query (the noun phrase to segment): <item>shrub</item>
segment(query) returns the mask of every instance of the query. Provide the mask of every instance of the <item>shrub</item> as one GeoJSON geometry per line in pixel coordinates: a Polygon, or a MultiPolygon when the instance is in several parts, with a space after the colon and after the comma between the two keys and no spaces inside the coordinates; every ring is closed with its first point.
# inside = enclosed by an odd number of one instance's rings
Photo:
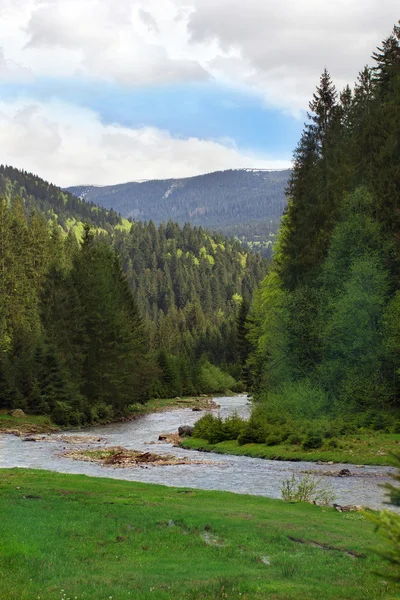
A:
{"type": "Polygon", "coordinates": [[[332,439],[331,438],[327,444],[327,447],[330,449],[335,449],[339,447],[339,444],[337,440],[333,438],[332,439]]]}
{"type": "Polygon", "coordinates": [[[250,422],[245,425],[242,431],[239,435],[237,439],[239,445],[244,445],[250,443],[264,443],[266,435],[265,434],[265,428],[259,424],[254,425],[250,422]]]}
{"type": "Polygon", "coordinates": [[[99,419],[104,420],[111,420],[114,415],[113,407],[104,403],[99,403],[97,406],[97,411],[99,419]]]}
{"type": "Polygon", "coordinates": [[[207,361],[203,361],[200,368],[200,372],[198,378],[198,386],[202,392],[207,393],[225,392],[235,386],[235,380],[228,374],[224,372],[216,366],[207,361]]]}
{"type": "Polygon", "coordinates": [[[334,501],[335,497],[331,488],[324,485],[322,478],[316,478],[310,474],[306,474],[304,477],[298,478],[293,474],[291,478],[284,480],[281,487],[281,495],[283,500],[293,502],[307,502],[322,505],[329,505],[334,501]]]}
{"type": "Polygon", "coordinates": [[[325,414],[329,411],[330,403],[327,394],[319,387],[313,385],[308,379],[303,381],[292,383],[287,383],[275,392],[269,392],[266,398],[263,398],[263,403],[268,413],[268,420],[270,420],[275,416],[282,419],[282,415],[296,419],[315,419],[325,414]]]}
{"type": "Polygon", "coordinates": [[[235,413],[230,416],[224,421],[224,425],[225,439],[228,440],[236,440],[243,430],[247,423],[242,419],[235,413]]]}
{"type": "Polygon", "coordinates": [[[323,443],[323,439],[321,435],[317,433],[313,432],[308,432],[302,444],[304,450],[315,449],[322,447],[323,443]]]}
{"type": "Polygon", "coordinates": [[[237,439],[240,434],[247,423],[235,414],[229,417],[225,421],[219,417],[215,417],[210,412],[198,420],[195,424],[193,433],[194,437],[205,439],[210,443],[217,443],[224,441],[237,439]]]}
{"type": "MultiPolygon", "coordinates": [[[[373,521],[386,539],[386,543],[384,547],[376,551],[393,567],[393,572],[385,574],[385,577],[390,578],[400,584],[400,515],[386,509],[377,514],[368,514],[369,519],[373,521]]],[[[392,505],[399,507],[400,505],[400,472],[400,455],[394,455],[397,466],[397,473],[391,475],[395,483],[385,485],[389,495],[389,500],[392,505]]]]}
{"type": "Polygon", "coordinates": [[[234,392],[239,394],[245,392],[247,388],[243,381],[238,381],[233,385],[232,385],[230,389],[234,392]]]}
{"type": "Polygon", "coordinates": [[[210,413],[208,413],[203,416],[195,423],[193,433],[194,437],[208,440],[210,431],[211,431],[215,417],[210,413]]]}
{"type": "Polygon", "coordinates": [[[378,413],[374,419],[372,424],[372,428],[377,431],[384,431],[388,429],[389,421],[389,420],[388,416],[381,413],[378,413]]]}
{"type": "Polygon", "coordinates": [[[67,426],[69,423],[69,421],[71,410],[70,406],[65,402],[57,401],[51,415],[52,420],[57,424],[61,426],[67,426]]]}
{"type": "Polygon", "coordinates": [[[282,443],[282,437],[276,434],[271,434],[267,436],[265,440],[265,444],[268,446],[272,446],[279,445],[282,443]]]}
{"type": "Polygon", "coordinates": [[[293,445],[298,445],[302,442],[302,438],[299,434],[295,433],[293,433],[286,440],[288,444],[293,445]]]}

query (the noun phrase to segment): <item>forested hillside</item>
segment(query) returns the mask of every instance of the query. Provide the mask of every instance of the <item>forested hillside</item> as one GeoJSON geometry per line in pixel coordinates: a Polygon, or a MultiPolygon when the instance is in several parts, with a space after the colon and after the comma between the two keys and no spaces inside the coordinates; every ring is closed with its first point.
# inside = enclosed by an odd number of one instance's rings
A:
{"type": "Polygon", "coordinates": [[[247,362],[257,403],[249,424],[237,421],[223,424],[212,418],[202,419],[195,434],[212,442],[235,438],[242,444],[257,442],[280,447],[278,456],[320,448],[327,453],[341,447],[337,438],[367,428],[394,434],[400,431],[400,26],[395,26],[392,33],[373,54],[374,66],[362,69],[353,90],[347,87],[339,94],[325,69],[309,106],[310,110],[303,134],[294,154],[294,166],[288,186],[289,202],[282,221],[272,267],[256,293],[247,325],[248,338],[252,348],[247,362]]]}
{"type": "Polygon", "coordinates": [[[221,232],[230,236],[236,236],[244,242],[267,255],[271,254],[272,239],[277,230],[282,213],[286,204],[285,189],[290,174],[290,170],[274,171],[247,169],[218,172],[190,178],[134,182],[111,186],[79,186],[68,188],[70,192],[82,198],[118,212],[125,217],[143,220],[152,220],[157,224],[167,221],[171,218],[182,225],[187,222],[221,232]]]}
{"type": "Polygon", "coordinates": [[[66,231],[73,229],[79,234],[83,233],[83,222],[87,222],[98,228],[111,233],[113,227],[122,223],[122,218],[113,210],[107,210],[96,205],[92,202],[85,202],[70,193],[59,188],[30,173],[16,169],[10,166],[0,165],[0,196],[7,198],[9,203],[18,197],[23,200],[24,210],[27,215],[35,211],[39,212],[51,221],[56,215],[58,224],[66,231]]]}
{"type": "Polygon", "coordinates": [[[373,54],[374,67],[361,70],[353,91],[348,87],[338,94],[326,69],[310,104],[309,120],[294,155],[294,167],[289,184],[289,204],[283,219],[273,267],[256,296],[250,334],[255,348],[251,360],[258,397],[272,410],[278,408],[286,414],[309,417],[326,414],[361,415],[383,426],[399,418],[400,381],[400,109],[400,28],[396,26],[391,34],[373,54]]]}
{"type": "Polygon", "coordinates": [[[157,228],[153,223],[129,223],[118,216],[69,196],[35,176],[6,167],[2,169],[3,197],[0,201],[0,408],[22,408],[31,412],[49,414],[59,424],[81,424],[125,414],[131,404],[145,401],[151,396],[163,397],[222,390],[233,387],[242,374],[243,360],[238,333],[243,324],[253,291],[266,272],[266,265],[262,258],[245,250],[240,243],[211,235],[205,230],[187,225],[182,227],[171,221],[157,228]]]}

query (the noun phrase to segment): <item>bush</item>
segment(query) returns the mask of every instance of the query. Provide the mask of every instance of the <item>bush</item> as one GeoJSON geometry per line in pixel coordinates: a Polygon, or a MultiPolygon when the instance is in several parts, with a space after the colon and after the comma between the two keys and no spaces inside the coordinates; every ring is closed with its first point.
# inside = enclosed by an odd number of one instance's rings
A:
{"type": "Polygon", "coordinates": [[[372,425],[373,429],[377,431],[384,431],[388,430],[388,427],[390,418],[388,416],[381,413],[378,413],[374,419],[372,425]]]}
{"type": "Polygon", "coordinates": [[[271,434],[267,436],[265,440],[265,444],[268,446],[272,446],[279,445],[282,443],[282,437],[276,434],[271,434]]]}
{"type": "Polygon", "coordinates": [[[258,424],[253,424],[249,422],[243,429],[237,439],[239,445],[244,445],[250,443],[264,443],[266,438],[265,429],[262,425],[258,424]]]}
{"type": "Polygon", "coordinates": [[[287,441],[288,444],[293,445],[300,445],[302,441],[302,437],[298,434],[296,433],[294,433],[290,435],[289,436],[286,441],[287,441]]]}
{"type": "Polygon", "coordinates": [[[235,380],[228,374],[224,372],[216,366],[207,361],[203,361],[200,368],[200,372],[198,378],[198,386],[201,392],[208,393],[224,392],[235,387],[235,380]]]}
{"type": "Polygon", "coordinates": [[[242,419],[235,413],[230,416],[225,420],[224,425],[224,429],[226,440],[236,440],[243,430],[247,423],[242,419]]]}
{"type": "Polygon", "coordinates": [[[330,449],[335,449],[339,447],[339,444],[337,440],[333,438],[332,439],[331,438],[327,444],[327,447],[330,449]]]}
{"type": "Polygon", "coordinates": [[[284,481],[281,487],[281,495],[283,500],[293,502],[307,502],[322,505],[329,505],[334,501],[335,497],[332,489],[324,485],[322,478],[315,478],[313,475],[309,474],[297,479],[294,473],[291,478],[284,481]]]}
{"type": "Polygon", "coordinates": [[[269,392],[266,398],[262,398],[263,404],[268,412],[268,420],[270,420],[275,416],[282,419],[282,415],[296,419],[315,419],[321,416],[325,415],[329,412],[330,404],[327,394],[319,387],[313,385],[309,380],[305,380],[295,383],[287,383],[278,390],[273,392],[269,392]]]}
{"type": "Polygon", "coordinates": [[[234,440],[238,438],[246,424],[247,423],[235,414],[229,417],[225,421],[219,417],[215,417],[210,412],[196,422],[194,427],[193,436],[199,438],[204,439],[213,444],[223,441],[234,440]]]}
{"type": "Polygon", "coordinates": [[[71,411],[70,406],[65,402],[57,401],[51,415],[52,420],[57,424],[61,426],[68,426],[69,422],[71,411]]]}
{"type": "Polygon", "coordinates": [[[314,449],[321,448],[323,445],[323,439],[321,435],[317,433],[313,432],[309,432],[303,441],[302,446],[304,450],[314,449]]]}
{"type": "Polygon", "coordinates": [[[246,386],[243,382],[239,380],[230,388],[233,392],[238,393],[242,393],[246,391],[246,386]]]}

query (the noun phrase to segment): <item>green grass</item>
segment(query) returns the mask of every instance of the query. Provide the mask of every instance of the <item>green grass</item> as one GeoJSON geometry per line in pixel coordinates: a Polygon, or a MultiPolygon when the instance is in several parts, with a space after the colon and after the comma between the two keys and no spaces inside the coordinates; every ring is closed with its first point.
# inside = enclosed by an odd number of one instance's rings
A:
{"type": "Polygon", "coordinates": [[[203,405],[205,407],[212,398],[211,396],[199,396],[195,397],[185,397],[175,398],[155,399],[151,399],[144,404],[134,404],[129,407],[131,414],[150,414],[156,412],[162,412],[174,409],[178,409],[191,408],[195,406],[203,405]]]}
{"type": "Polygon", "coordinates": [[[14,431],[18,431],[22,434],[35,433],[47,433],[59,430],[58,426],[54,424],[48,416],[40,415],[27,415],[18,418],[10,415],[5,411],[1,411],[0,414],[0,432],[14,431]]]}
{"type": "Polygon", "coordinates": [[[227,441],[214,444],[210,444],[205,440],[193,438],[187,438],[182,445],[186,449],[211,451],[222,454],[229,454],[250,456],[256,458],[262,458],[274,460],[303,460],[315,462],[319,461],[328,462],[347,463],[371,465],[392,465],[391,453],[400,453],[400,434],[387,434],[371,431],[353,436],[342,437],[338,440],[339,448],[329,450],[326,446],[319,449],[305,450],[296,445],[284,445],[268,446],[264,444],[246,444],[241,446],[235,441],[227,441]]]}
{"type": "Polygon", "coordinates": [[[378,599],[393,600],[398,596],[395,588],[372,571],[387,568],[370,549],[378,540],[371,523],[358,513],[339,513],[332,509],[228,493],[170,488],[145,484],[36,471],[14,469],[0,471],[0,596],[4,600],[53,600],[57,599],[116,600],[207,600],[223,599],[246,600],[374,600],[378,599]],[[348,552],[366,553],[365,557],[352,557],[348,552]]]}

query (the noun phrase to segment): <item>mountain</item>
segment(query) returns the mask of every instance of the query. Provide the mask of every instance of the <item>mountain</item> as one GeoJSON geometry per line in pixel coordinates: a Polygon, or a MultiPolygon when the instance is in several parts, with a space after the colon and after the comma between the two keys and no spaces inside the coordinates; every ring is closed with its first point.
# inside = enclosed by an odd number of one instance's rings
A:
{"type": "Polygon", "coordinates": [[[158,224],[172,219],[181,224],[188,222],[222,232],[229,236],[237,237],[248,245],[266,249],[271,245],[271,240],[277,229],[286,203],[285,190],[291,170],[276,171],[253,169],[241,169],[216,172],[188,178],[144,181],[108,186],[78,186],[66,188],[69,192],[82,199],[116,211],[126,218],[148,221],[152,220],[158,224]]]}

